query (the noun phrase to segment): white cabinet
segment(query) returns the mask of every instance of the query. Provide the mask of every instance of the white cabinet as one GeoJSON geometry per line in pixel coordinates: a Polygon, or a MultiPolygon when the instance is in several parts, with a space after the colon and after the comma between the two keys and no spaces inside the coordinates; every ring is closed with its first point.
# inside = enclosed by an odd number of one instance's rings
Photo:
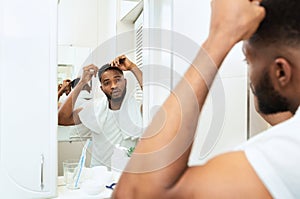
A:
{"type": "Polygon", "coordinates": [[[57,97],[56,76],[56,72],[57,10],[57,1],[53,0],[43,0],[45,1],[33,0],[22,1],[14,0],[0,0],[0,106],[0,198],[48,198],[56,196],[57,152],[56,132],[57,120],[56,101],[57,97]]]}

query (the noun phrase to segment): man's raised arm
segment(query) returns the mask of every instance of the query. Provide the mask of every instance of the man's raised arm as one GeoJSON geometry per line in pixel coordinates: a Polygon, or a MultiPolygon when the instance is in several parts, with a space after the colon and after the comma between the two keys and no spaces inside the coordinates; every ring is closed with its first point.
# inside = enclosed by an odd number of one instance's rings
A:
{"type": "Polygon", "coordinates": [[[119,68],[123,71],[131,71],[133,73],[137,80],[141,88],[142,89],[143,89],[143,85],[142,72],[137,66],[137,65],[128,59],[125,55],[122,55],[117,57],[111,62],[112,67],[113,66],[115,66],[119,68]]]}
{"type": "Polygon", "coordinates": [[[78,83],[68,96],[67,100],[61,105],[58,111],[58,124],[61,125],[66,125],[64,126],[71,125],[80,124],[81,122],[79,117],[78,114],[81,110],[81,108],[74,110],[74,106],[79,94],[84,86],[91,80],[92,76],[96,77],[98,70],[98,68],[94,65],[88,65],[83,68],[83,74],[78,83]]]}
{"type": "MultiPolygon", "coordinates": [[[[112,198],[132,199],[163,198],[205,198],[212,197],[219,198],[234,197],[229,194],[247,194],[241,184],[245,181],[242,177],[254,183],[255,190],[259,190],[256,196],[269,196],[264,187],[253,172],[244,157],[242,153],[235,153],[223,156],[211,161],[205,166],[189,168],[187,164],[200,112],[207,96],[210,87],[223,60],[232,47],[238,42],[251,36],[257,28],[264,15],[264,9],[255,2],[247,0],[212,0],[212,14],[211,19],[210,34],[182,79],[168,98],[156,115],[139,142],[131,159],[121,177],[112,198]],[[228,192],[225,186],[237,188],[235,192],[228,192]],[[241,171],[247,173],[243,175],[239,175],[241,171]],[[237,160],[240,164],[236,165],[237,160]],[[222,167],[218,166],[222,163],[222,167]]],[[[239,198],[246,198],[241,195],[239,198]]]]}

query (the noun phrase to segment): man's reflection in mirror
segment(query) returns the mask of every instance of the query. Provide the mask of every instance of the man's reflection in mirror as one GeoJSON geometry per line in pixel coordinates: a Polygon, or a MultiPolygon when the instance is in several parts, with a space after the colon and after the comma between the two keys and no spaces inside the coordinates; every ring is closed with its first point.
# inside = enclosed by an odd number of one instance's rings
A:
{"type": "MultiPolygon", "coordinates": [[[[81,106],[89,100],[92,99],[92,95],[91,91],[92,89],[92,85],[89,85],[88,83],[86,84],[85,84],[80,92],[78,97],[75,103],[74,108],[77,108],[81,106]]],[[[70,82],[71,88],[74,89],[76,85],[77,85],[80,80],[80,77],[79,77],[75,79],[70,82]]]]}
{"type": "Polygon", "coordinates": [[[64,79],[62,83],[58,84],[58,109],[63,102],[64,102],[71,91],[71,80],[69,79],[64,79]]]}
{"type": "Polygon", "coordinates": [[[110,64],[106,64],[99,68],[94,65],[84,66],[81,78],[80,78],[65,102],[60,108],[58,114],[58,119],[59,125],[73,125],[82,124],[91,131],[92,139],[92,151],[91,166],[103,165],[111,168],[111,158],[115,149],[121,147],[130,151],[135,147],[136,143],[142,132],[142,115],[141,111],[142,104],[136,100],[134,92],[128,92],[127,87],[127,79],[125,79],[123,71],[130,71],[134,76],[142,89],[142,71],[124,55],[122,55],[114,59],[110,64]],[[97,78],[100,80],[100,89],[105,95],[105,97],[99,98],[94,98],[88,102],[77,108],[75,105],[81,92],[87,84],[88,85],[92,78],[97,78]]]}

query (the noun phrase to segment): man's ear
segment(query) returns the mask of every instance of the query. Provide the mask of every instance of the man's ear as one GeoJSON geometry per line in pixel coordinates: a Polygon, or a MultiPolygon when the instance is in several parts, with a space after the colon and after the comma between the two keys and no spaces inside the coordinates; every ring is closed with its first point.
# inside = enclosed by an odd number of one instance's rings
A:
{"type": "Polygon", "coordinates": [[[102,86],[103,85],[100,85],[100,89],[104,92],[102,86]]]}
{"type": "Polygon", "coordinates": [[[274,70],[275,78],[278,84],[278,86],[283,87],[284,87],[291,81],[292,71],[292,67],[288,61],[284,58],[276,58],[274,62],[274,70]]]}

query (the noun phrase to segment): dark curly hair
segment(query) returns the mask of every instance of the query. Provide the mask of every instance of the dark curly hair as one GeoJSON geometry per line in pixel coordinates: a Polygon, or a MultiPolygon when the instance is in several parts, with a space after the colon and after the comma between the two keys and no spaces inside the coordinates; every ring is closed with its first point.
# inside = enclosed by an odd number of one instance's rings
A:
{"type": "Polygon", "coordinates": [[[117,71],[122,75],[124,75],[122,70],[117,67],[114,67],[109,64],[107,64],[103,65],[98,71],[98,75],[100,83],[101,81],[102,75],[105,71],[109,70],[113,70],[117,71]]]}
{"type": "Polygon", "coordinates": [[[261,5],[266,9],[266,17],[264,18],[255,34],[248,40],[251,45],[259,46],[260,47],[273,45],[282,46],[282,45],[286,46],[295,47],[300,44],[300,0],[262,0],[261,5]]]}

